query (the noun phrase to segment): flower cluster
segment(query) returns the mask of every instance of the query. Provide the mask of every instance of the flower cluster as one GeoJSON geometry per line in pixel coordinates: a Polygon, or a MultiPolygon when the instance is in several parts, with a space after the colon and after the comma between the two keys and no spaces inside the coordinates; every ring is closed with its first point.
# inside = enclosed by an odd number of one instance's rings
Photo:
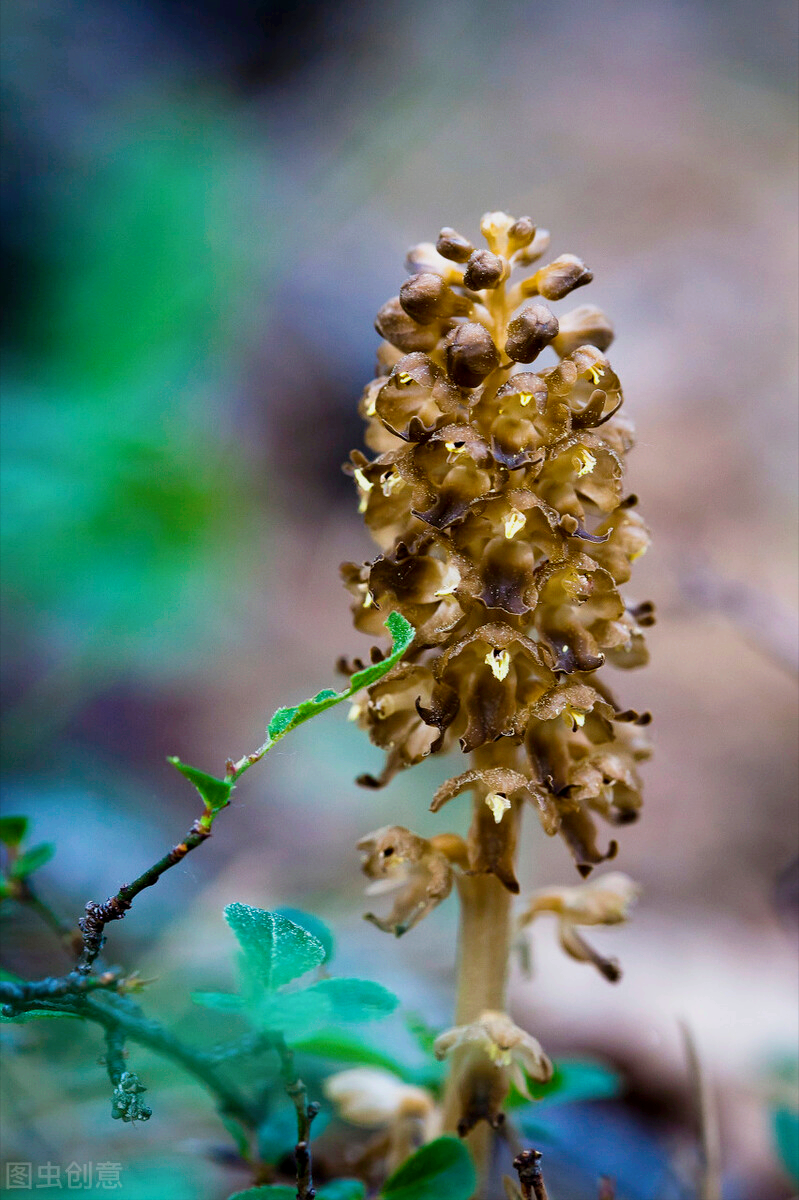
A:
{"type": "Polygon", "coordinates": [[[558,316],[548,307],[591,281],[592,274],[576,256],[565,254],[526,274],[546,252],[550,238],[528,219],[489,212],[480,224],[488,246],[479,250],[451,228],[409,252],[410,277],[378,314],[378,376],[366,388],[360,405],[372,459],[355,450],[350,464],[365,521],[381,551],[371,562],[343,566],[358,629],[379,636],[386,611],[397,609],[417,628],[410,653],[355,706],[353,715],[388,756],[381,776],[360,778],[366,786],[382,786],[399,770],[458,744],[463,752],[480,751],[480,765],[449,781],[434,798],[434,810],[467,788],[485,799],[485,814],[476,820],[468,843],[469,868],[495,873],[510,890],[517,890],[503,812],[529,801],[548,835],[561,834],[583,875],[616,853],[617,842],[599,843],[596,816],[618,826],[636,819],[641,802],[637,764],[648,754],[643,728],[650,716],[621,708],[599,671],[605,662],[628,668],[646,662],[643,630],[653,621],[652,604],[629,604],[618,591],[649,542],[647,530],[623,484],[624,459],[633,442],[633,429],[622,411],[622,386],[605,354],[614,331],[599,309],[584,304],[558,316]],[[545,350],[552,362],[531,367],[545,350]]]}

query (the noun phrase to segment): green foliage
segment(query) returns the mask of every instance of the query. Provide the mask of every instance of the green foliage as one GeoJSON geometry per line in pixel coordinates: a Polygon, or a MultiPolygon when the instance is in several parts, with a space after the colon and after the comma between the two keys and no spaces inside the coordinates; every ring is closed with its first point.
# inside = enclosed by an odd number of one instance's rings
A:
{"type": "Polygon", "coordinates": [[[622,1081],[618,1073],[599,1063],[579,1060],[560,1060],[554,1064],[553,1076],[547,1084],[530,1082],[530,1094],[536,1101],[548,1104],[563,1104],[614,1098],[622,1092],[622,1081]]]}
{"type": "Polygon", "coordinates": [[[362,688],[370,686],[385,675],[401,658],[413,641],[415,630],[401,614],[392,611],[385,623],[393,639],[392,652],[384,659],[351,675],[350,686],[341,693],[325,688],[315,696],[295,706],[278,708],[267,726],[268,743],[269,747],[295,728],[329,708],[349,698],[362,688]]]}
{"type": "MultiPolygon", "coordinates": [[[[357,1180],[336,1180],[316,1189],[317,1200],[363,1200],[366,1194],[363,1183],[357,1180]]],[[[297,1190],[295,1186],[279,1185],[265,1185],[251,1188],[231,1195],[227,1200],[296,1200],[297,1190]]]]}
{"type": "Polygon", "coordinates": [[[477,1185],[476,1173],[466,1146],[454,1137],[442,1137],[425,1145],[401,1165],[386,1182],[380,1194],[382,1200],[441,1200],[445,1197],[449,1200],[470,1200],[477,1185]]]}
{"type": "Polygon", "coordinates": [[[228,805],[230,796],[234,786],[232,782],[219,779],[187,764],[182,763],[178,757],[169,755],[167,760],[193,784],[205,802],[208,814],[212,816],[228,805]]]}
{"type": "Polygon", "coordinates": [[[245,973],[249,979],[260,984],[267,992],[277,989],[320,965],[326,958],[324,947],[314,936],[290,920],[275,913],[234,902],[225,908],[225,917],[241,948],[245,973]]]}
{"type": "Polygon", "coordinates": [[[29,824],[27,816],[10,815],[0,817],[0,842],[11,848],[16,848],[25,836],[29,824]]]}
{"type": "Polygon", "coordinates": [[[293,1044],[296,1050],[341,1064],[353,1064],[379,1067],[394,1073],[399,1078],[409,1081],[413,1073],[398,1059],[366,1042],[356,1035],[331,1026],[295,1040],[293,1044]]]}
{"type": "Polygon", "coordinates": [[[81,1020],[83,1019],[79,1013],[55,1012],[43,1009],[39,1010],[35,1010],[31,1009],[26,1012],[17,1014],[13,1016],[7,1016],[0,1014],[0,1023],[12,1023],[21,1024],[28,1023],[35,1020],[48,1019],[64,1019],[81,1020]]]}
{"type": "Polygon", "coordinates": [[[10,877],[17,880],[23,880],[51,860],[56,851],[55,843],[41,843],[23,852],[12,864],[9,871],[10,877]]]}
{"type": "Polygon", "coordinates": [[[771,1115],[773,1136],[778,1156],[783,1167],[794,1183],[799,1184],[799,1114],[796,1110],[782,1106],[773,1110],[771,1115]]]}
{"type": "Polygon", "coordinates": [[[304,929],[315,938],[323,946],[325,953],[325,962],[329,961],[333,956],[335,948],[335,942],[331,931],[319,917],[291,907],[281,907],[275,910],[276,914],[285,918],[304,929]]]}
{"type": "Polygon", "coordinates": [[[324,1027],[344,1023],[358,1023],[386,1016],[396,1008],[397,998],[380,984],[360,979],[325,978],[287,991],[286,986],[328,960],[333,937],[317,917],[311,922],[325,942],[282,914],[235,903],[225,908],[225,916],[239,943],[243,993],[195,992],[192,999],[202,1006],[225,1011],[245,1011],[255,1026],[264,1031],[279,1033],[292,1042],[324,1027]]]}

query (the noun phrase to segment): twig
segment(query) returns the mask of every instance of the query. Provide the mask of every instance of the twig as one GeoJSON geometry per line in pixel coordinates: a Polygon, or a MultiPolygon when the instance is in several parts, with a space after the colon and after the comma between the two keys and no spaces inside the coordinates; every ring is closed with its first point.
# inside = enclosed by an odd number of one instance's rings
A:
{"type": "Polygon", "coordinates": [[[91,991],[102,989],[115,989],[121,981],[117,971],[108,971],[99,976],[87,977],[80,975],[74,971],[62,977],[49,977],[40,981],[0,982],[0,1002],[16,1010],[19,1006],[33,1001],[55,999],[67,996],[81,996],[91,991]]]}
{"type": "Polygon", "coordinates": [[[308,1102],[306,1087],[297,1074],[294,1064],[294,1053],[287,1045],[283,1037],[279,1035],[275,1038],[274,1045],[281,1062],[281,1076],[286,1091],[295,1106],[297,1118],[297,1141],[295,1149],[297,1192],[297,1200],[312,1200],[317,1195],[313,1185],[310,1145],[311,1125],[319,1110],[319,1105],[314,1102],[308,1102]]]}
{"type": "Polygon", "coordinates": [[[542,1156],[540,1152],[534,1149],[529,1149],[521,1152],[513,1161],[513,1166],[519,1176],[523,1200],[548,1200],[548,1195],[543,1178],[540,1162],[542,1156]]]}
{"type": "Polygon", "coordinates": [[[84,917],[80,919],[79,924],[83,937],[83,948],[75,969],[80,975],[88,975],[103,946],[105,925],[124,916],[131,906],[134,898],[143,890],[154,885],[163,874],[182,860],[190,852],[211,836],[210,820],[200,816],[193,824],[185,838],[130,884],[123,885],[115,895],[103,903],[87,902],[84,917]]]}
{"type": "Polygon", "coordinates": [[[722,1172],[718,1107],[706,1073],[703,1068],[694,1036],[687,1022],[681,1021],[680,1026],[686,1051],[698,1116],[702,1166],[698,1192],[699,1200],[722,1200],[722,1172]]]}

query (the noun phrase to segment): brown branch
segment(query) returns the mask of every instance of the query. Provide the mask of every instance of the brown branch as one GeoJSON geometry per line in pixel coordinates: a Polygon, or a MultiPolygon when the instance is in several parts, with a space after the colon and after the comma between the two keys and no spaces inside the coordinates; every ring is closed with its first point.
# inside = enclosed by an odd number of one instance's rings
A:
{"type": "Polygon", "coordinates": [[[295,1106],[297,1118],[297,1142],[295,1148],[295,1154],[297,1189],[297,1200],[312,1200],[317,1195],[313,1185],[310,1145],[311,1125],[319,1110],[319,1105],[315,1102],[308,1102],[306,1086],[298,1076],[294,1064],[294,1053],[287,1045],[282,1035],[277,1035],[274,1040],[274,1046],[280,1058],[281,1066],[281,1077],[286,1091],[295,1106]]]}
{"type": "Polygon", "coordinates": [[[529,1149],[521,1152],[513,1161],[513,1166],[519,1176],[523,1200],[548,1200],[548,1195],[543,1178],[540,1162],[542,1156],[540,1152],[534,1149],[529,1149]]]}
{"type": "Polygon", "coordinates": [[[79,975],[88,975],[101,950],[105,940],[104,927],[112,921],[122,919],[131,906],[134,898],[143,890],[154,885],[165,872],[176,865],[190,852],[211,836],[210,820],[200,816],[193,824],[185,838],[130,884],[123,885],[116,894],[103,903],[91,902],[87,903],[84,917],[80,919],[79,926],[83,935],[83,947],[75,969],[79,975]]]}

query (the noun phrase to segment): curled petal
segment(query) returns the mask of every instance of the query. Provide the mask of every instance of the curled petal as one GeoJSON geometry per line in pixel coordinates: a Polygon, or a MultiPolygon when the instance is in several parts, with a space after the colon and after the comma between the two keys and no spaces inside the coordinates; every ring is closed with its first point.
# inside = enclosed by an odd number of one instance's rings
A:
{"type": "Polygon", "coordinates": [[[399,938],[449,895],[454,880],[449,858],[429,841],[400,826],[388,826],[367,835],[357,845],[362,854],[362,869],[369,879],[395,886],[396,893],[390,914],[385,919],[368,912],[365,917],[384,932],[392,932],[399,938]]]}

